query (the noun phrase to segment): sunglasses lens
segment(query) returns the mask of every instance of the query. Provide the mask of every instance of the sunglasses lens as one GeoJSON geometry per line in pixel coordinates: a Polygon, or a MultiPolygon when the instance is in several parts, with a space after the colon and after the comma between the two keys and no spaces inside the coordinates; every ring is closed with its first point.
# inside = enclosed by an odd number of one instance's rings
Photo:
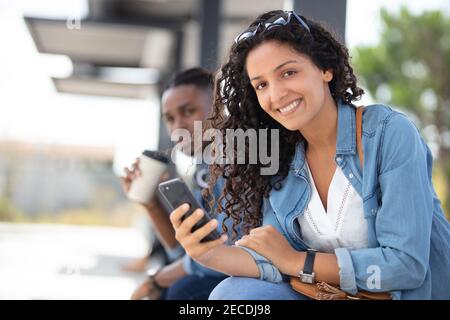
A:
{"type": "Polygon", "coordinates": [[[251,27],[242,33],[238,35],[235,39],[236,44],[237,43],[246,39],[253,36],[255,33],[258,27],[259,26],[253,26],[251,27]]]}
{"type": "Polygon", "coordinates": [[[283,14],[272,17],[265,22],[266,26],[268,24],[279,24],[284,25],[288,23],[290,14],[288,13],[281,13],[283,14]]]}
{"type": "Polygon", "coordinates": [[[310,28],[309,27],[303,19],[294,12],[291,14],[294,16],[295,20],[297,20],[300,24],[301,25],[309,32],[310,32],[310,28]]]}
{"type": "MultiPolygon", "coordinates": [[[[272,17],[266,21],[263,25],[265,30],[269,30],[276,26],[284,26],[290,23],[293,15],[297,21],[310,33],[310,30],[306,23],[294,12],[290,11],[289,12],[285,12],[279,15],[272,17]]],[[[239,43],[241,41],[251,37],[255,35],[258,31],[258,29],[261,24],[256,25],[258,26],[253,26],[248,29],[239,35],[235,39],[235,43],[239,43]]]]}

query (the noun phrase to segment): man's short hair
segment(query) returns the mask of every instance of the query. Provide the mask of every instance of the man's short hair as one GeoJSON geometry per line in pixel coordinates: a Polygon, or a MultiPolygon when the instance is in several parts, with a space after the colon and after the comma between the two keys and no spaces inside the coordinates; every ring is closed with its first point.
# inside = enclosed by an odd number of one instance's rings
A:
{"type": "Polygon", "coordinates": [[[197,67],[195,68],[191,68],[184,71],[178,73],[173,76],[165,86],[164,91],[168,90],[168,89],[183,85],[193,85],[199,88],[203,89],[212,90],[214,82],[213,78],[213,74],[209,71],[202,68],[197,67]]]}

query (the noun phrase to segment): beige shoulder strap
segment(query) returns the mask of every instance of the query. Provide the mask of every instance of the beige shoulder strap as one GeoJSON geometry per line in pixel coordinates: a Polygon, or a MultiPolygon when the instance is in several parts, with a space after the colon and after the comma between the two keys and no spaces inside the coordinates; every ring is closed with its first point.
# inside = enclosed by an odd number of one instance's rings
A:
{"type": "Polygon", "coordinates": [[[357,149],[359,157],[361,168],[363,168],[363,163],[364,165],[363,158],[364,160],[363,156],[362,135],[362,116],[364,108],[364,106],[359,106],[356,110],[356,135],[357,149]]]}

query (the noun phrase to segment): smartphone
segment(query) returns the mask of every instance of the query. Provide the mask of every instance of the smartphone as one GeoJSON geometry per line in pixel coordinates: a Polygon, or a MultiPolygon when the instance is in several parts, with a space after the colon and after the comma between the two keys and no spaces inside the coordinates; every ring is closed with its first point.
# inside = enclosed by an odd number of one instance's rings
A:
{"type": "MultiPolygon", "coordinates": [[[[158,188],[161,198],[165,203],[168,208],[172,211],[177,208],[184,203],[188,203],[190,207],[189,209],[182,218],[183,220],[192,214],[198,208],[202,209],[194,196],[183,180],[176,178],[159,184],[158,188]]],[[[211,219],[207,212],[204,212],[204,214],[200,221],[197,222],[193,227],[191,231],[193,232],[207,223],[211,220],[211,219]]],[[[220,233],[216,230],[214,230],[206,236],[200,242],[205,242],[213,240],[220,238],[220,233]]]]}

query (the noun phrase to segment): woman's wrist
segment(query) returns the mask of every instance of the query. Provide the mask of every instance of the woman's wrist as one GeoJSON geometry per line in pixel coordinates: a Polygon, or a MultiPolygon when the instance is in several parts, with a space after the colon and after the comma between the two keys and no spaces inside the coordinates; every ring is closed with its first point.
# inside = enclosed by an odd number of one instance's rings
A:
{"type": "Polygon", "coordinates": [[[204,266],[209,267],[209,265],[219,258],[221,253],[224,249],[224,247],[228,247],[227,245],[223,244],[222,244],[210,249],[204,253],[199,257],[193,258],[195,261],[204,266]]]}
{"type": "Polygon", "coordinates": [[[302,270],[304,265],[306,256],[305,252],[301,251],[293,251],[291,255],[286,259],[284,259],[283,264],[283,266],[281,266],[280,271],[285,274],[291,276],[298,276],[300,271],[302,270]]]}

